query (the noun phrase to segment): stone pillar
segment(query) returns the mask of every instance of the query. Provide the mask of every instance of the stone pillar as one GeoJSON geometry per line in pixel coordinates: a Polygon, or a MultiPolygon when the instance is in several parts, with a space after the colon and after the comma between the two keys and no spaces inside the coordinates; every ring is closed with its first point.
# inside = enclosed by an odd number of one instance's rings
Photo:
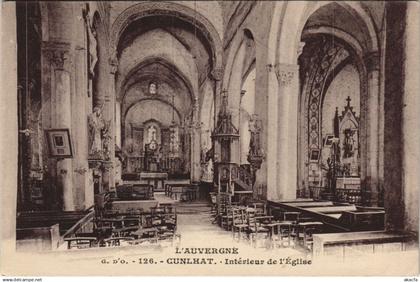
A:
{"type": "Polygon", "coordinates": [[[378,159],[379,155],[379,131],[379,119],[383,108],[379,107],[380,103],[379,98],[380,90],[379,77],[380,59],[378,51],[368,54],[365,58],[365,63],[367,70],[368,89],[367,90],[367,107],[368,109],[366,118],[367,120],[367,149],[366,147],[367,155],[367,161],[366,166],[367,168],[365,182],[367,191],[370,191],[370,205],[374,206],[378,206],[379,176],[379,163],[378,159]]]}
{"type": "MultiPolygon", "coordinates": [[[[239,115],[240,94],[242,86],[242,73],[243,71],[246,52],[245,44],[241,44],[238,50],[233,63],[229,79],[229,81],[224,81],[224,84],[228,86],[228,107],[232,116],[232,121],[233,125],[237,128],[240,126],[239,115]]],[[[239,163],[239,159],[234,159],[232,162],[239,163]]],[[[232,148],[232,150],[239,151],[239,148],[232,148]]]]}
{"type": "Polygon", "coordinates": [[[278,199],[282,200],[289,199],[295,199],[297,190],[297,153],[298,115],[299,85],[298,81],[299,73],[299,66],[291,64],[280,64],[276,66],[276,72],[279,85],[278,98],[278,143],[277,141],[278,151],[277,155],[278,161],[277,175],[278,199]]]}
{"type": "MultiPolygon", "coordinates": [[[[240,137],[239,138],[239,164],[242,164],[246,162],[247,160],[248,149],[250,148],[245,148],[243,147],[244,145],[242,141],[243,141],[243,137],[244,133],[243,132],[244,126],[243,126],[246,121],[243,117],[242,114],[242,100],[244,95],[246,94],[246,90],[241,90],[241,93],[239,105],[239,126],[238,128],[240,137]],[[244,152],[244,148],[245,149],[246,152],[244,152]]],[[[250,129],[247,127],[244,129],[248,131],[250,129]]]]}
{"type": "Polygon", "coordinates": [[[87,159],[88,153],[88,114],[91,110],[90,104],[90,100],[88,96],[87,89],[88,80],[87,75],[86,49],[81,46],[76,46],[74,56],[74,78],[75,92],[72,98],[72,120],[73,124],[72,137],[74,154],[73,161],[73,172],[74,170],[73,180],[75,197],[75,210],[83,210],[93,205],[93,187],[90,183],[89,176],[89,171],[87,159]]]}
{"type": "Polygon", "coordinates": [[[278,97],[279,89],[278,91],[279,84],[274,70],[271,64],[267,66],[268,76],[268,100],[267,107],[268,115],[266,132],[267,136],[266,161],[267,165],[267,200],[277,200],[279,199],[277,178],[279,161],[277,150],[278,144],[278,120],[272,117],[278,117],[278,97]]]}
{"type": "Polygon", "coordinates": [[[403,168],[402,174],[403,190],[403,197],[405,201],[405,215],[404,226],[406,230],[418,232],[419,225],[419,191],[420,183],[419,179],[420,163],[420,136],[418,130],[420,126],[419,118],[420,100],[420,81],[418,75],[420,72],[420,66],[418,60],[420,53],[420,49],[419,45],[420,37],[419,29],[420,23],[420,4],[417,2],[408,2],[407,7],[405,39],[405,62],[404,71],[405,77],[404,86],[404,93],[402,99],[403,110],[402,117],[402,137],[403,156],[402,160],[403,168]]]}
{"type": "Polygon", "coordinates": [[[221,68],[215,68],[211,73],[211,75],[214,81],[214,108],[213,106],[214,114],[214,126],[216,126],[217,122],[216,120],[218,112],[216,111],[220,108],[221,100],[221,90],[222,92],[221,85],[221,81],[223,77],[223,69],[221,68]]]}
{"type": "Polygon", "coordinates": [[[193,107],[193,120],[191,130],[191,145],[190,143],[191,149],[191,180],[194,182],[199,182],[201,174],[200,159],[200,146],[201,142],[200,138],[201,136],[200,131],[201,125],[199,119],[199,105],[197,100],[193,107]]]}
{"type": "Polygon", "coordinates": [[[121,103],[118,101],[116,101],[115,106],[115,134],[116,134],[115,138],[115,142],[117,146],[121,149],[122,148],[121,139],[121,103]]]}
{"type": "MultiPolygon", "coordinates": [[[[70,43],[64,42],[56,42],[50,41],[43,44],[43,51],[51,67],[51,97],[50,101],[51,119],[51,128],[66,128],[70,129],[70,137],[72,140],[71,117],[71,79],[70,75],[71,71],[71,65],[72,61],[70,49],[70,43]]],[[[73,170],[72,159],[57,159],[56,169],[57,183],[63,194],[63,210],[67,211],[71,211],[75,209],[73,195],[73,170]]]]}
{"type": "Polygon", "coordinates": [[[16,3],[12,2],[2,3],[2,12],[1,23],[3,27],[8,27],[2,29],[1,43],[2,49],[1,53],[2,57],[1,80],[0,84],[2,89],[0,108],[0,132],[7,134],[0,138],[0,154],[2,163],[8,165],[3,165],[0,171],[0,212],[2,220],[0,231],[0,248],[1,252],[0,259],[0,263],[3,273],[8,273],[5,267],[14,267],[8,255],[15,251],[16,215],[17,196],[18,144],[18,116],[17,93],[17,48],[16,42],[17,38],[16,31],[16,3]]]}
{"type": "MultiPolygon", "coordinates": [[[[403,142],[404,138],[403,131],[403,112],[405,112],[403,105],[404,87],[404,71],[405,53],[406,49],[404,39],[405,35],[407,2],[386,2],[386,33],[385,72],[384,107],[385,111],[384,146],[384,206],[386,214],[387,226],[387,230],[402,230],[404,227],[404,219],[406,218],[405,203],[403,185],[404,168],[403,164],[404,146],[403,142]]],[[[417,128],[411,130],[418,132],[417,128]]],[[[417,171],[414,175],[418,175],[417,171]]]]}
{"type": "Polygon", "coordinates": [[[115,104],[116,100],[115,89],[115,77],[118,67],[118,61],[115,55],[114,51],[109,61],[108,84],[108,88],[106,93],[104,97],[104,112],[103,116],[106,121],[110,121],[109,135],[113,138],[110,139],[110,159],[104,162],[103,167],[103,187],[105,191],[110,191],[115,189],[115,176],[114,172],[115,154],[115,104]]]}

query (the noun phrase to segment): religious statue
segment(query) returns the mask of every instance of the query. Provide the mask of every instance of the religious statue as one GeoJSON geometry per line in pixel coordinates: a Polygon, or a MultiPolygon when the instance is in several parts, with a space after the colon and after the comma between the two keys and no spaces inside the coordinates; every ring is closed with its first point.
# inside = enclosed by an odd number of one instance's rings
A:
{"type": "Polygon", "coordinates": [[[171,128],[170,137],[169,147],[169,151],[172,157],[178,157],[179,149],[178,131],[174,128],[171,128]]]}
{"type": "Polygon", "coordinates": [[[148,127],[148,143],[150,143],[153,141],[151,140],[156,140],[156,135],[157,131],[155,126],[151,125],[152,126],[148,127]]]}
{"type": "Polygon", "coordinates": [[[204,182],[212,182],[213,180],[213,163],[211,159],[206,163],[202,163],[201,167],[202,173],[201,180],[204,182]]]}
{"type": "Polygon", "coordinates": [[[354,140],[353,136],[354,132],[352,129],[349,128],[344,130],[345,138],[344,137],[343,152],[343,158],[349,158],[353,157],[354,151],[354,140]]]}
{"type": "Polygon", "coordinates": [[[150,82],[149,85],[149,94],[153,95],[157,94],[157,84],[154,82],[150,82]]]}
{"type": "Polygon", "coordinates": [[[111,158],[111,146],[112,146],[111,142],[112,138],[110,134],[110,121],[106,122],[106,120],[104,123],[105,125],[102,131],[103,148],[103,152],[105,160],[110,160],[111,158]]]}
{"type": "Polygon", "coordinates": [[[90,137],[89,155],[96,158],[102,158],[102,137],[103,129],[104,131],[106,125],[104,120],[102,116],[101,108],[99,107],[94,107],[93,112],[93,113],[88,116],[88,123],[89,127],[90,137]]]}
{"type": "Polygon", "coordinates": [[[206,154],[208,150],[207,147],[203,146],[202,150],[201,148],[200,161],[202,163],[206,163],[206,154]]]}
{"type": "Polygon", "coordinates": [[[89,44],[89,73],[92,78],[94,75],[94,71],[96,64],[98,60],[97,49],[97,34],[91,23],[88,14],[86,17],[88,34],[89,44]]]}
{"type": "Polygon", "coordinates": [[[260,147],[260,137],[261,125],[259,120],[258,120],[256,115],[253,115],[250,121],[249,122],[249,130],[251,134],[250,147],[249,151],[249,155],[256,156],[257,156],[261,155],[262,151],[260,147]]]}

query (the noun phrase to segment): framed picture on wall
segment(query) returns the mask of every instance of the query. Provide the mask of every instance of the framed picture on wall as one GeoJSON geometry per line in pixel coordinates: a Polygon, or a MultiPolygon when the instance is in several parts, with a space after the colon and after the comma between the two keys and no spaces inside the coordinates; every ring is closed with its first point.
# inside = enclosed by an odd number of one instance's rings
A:
{"type": "Polygon", "coordinates": [[[311,149],[310,154],[310,162],[318,162],[320,157],[320,150],[318,149],[311,149]]]}
{"type": "Polygon", "coordinates": [[[334,135],[332,134],[327,134],[324,140],[324,146],[327,147],[331,147],[333,143],[334,137],[334,135]]]}
{"type": "Polygon", "coordinates": [[[49,151],[51,157],[60,158],[72,158],[72,146],[70,136],[69,129],[49,129],[45,130],[48,142],[49,151]]]}

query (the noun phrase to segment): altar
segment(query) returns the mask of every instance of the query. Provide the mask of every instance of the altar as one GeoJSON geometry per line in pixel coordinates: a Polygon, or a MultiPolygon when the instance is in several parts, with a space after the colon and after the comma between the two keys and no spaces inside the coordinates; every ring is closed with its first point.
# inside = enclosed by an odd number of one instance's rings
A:
{"type": "Polygon", "coordinates": [[[164,191],[164,181],[168,179],[168,174],[164,172],[141,172],[140,175],[140,180],[148,181],[146,182],[153,187],[153,192],[160,191],[164,191]]]}

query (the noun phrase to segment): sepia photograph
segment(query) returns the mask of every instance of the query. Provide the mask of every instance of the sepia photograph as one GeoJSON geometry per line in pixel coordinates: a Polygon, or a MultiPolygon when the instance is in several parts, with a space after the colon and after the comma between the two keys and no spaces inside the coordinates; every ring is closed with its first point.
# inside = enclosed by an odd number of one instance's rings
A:
{"type": "Polygon", "coordinates": [[[39,282],[52,276],[117,277],[159,276],[326,277],[339,276],[400,277],[400,282],[416,282],[419,274],[420,102],[420,1],[1,1],[0,157],[0,273],[4,282],[39,282]]]}

